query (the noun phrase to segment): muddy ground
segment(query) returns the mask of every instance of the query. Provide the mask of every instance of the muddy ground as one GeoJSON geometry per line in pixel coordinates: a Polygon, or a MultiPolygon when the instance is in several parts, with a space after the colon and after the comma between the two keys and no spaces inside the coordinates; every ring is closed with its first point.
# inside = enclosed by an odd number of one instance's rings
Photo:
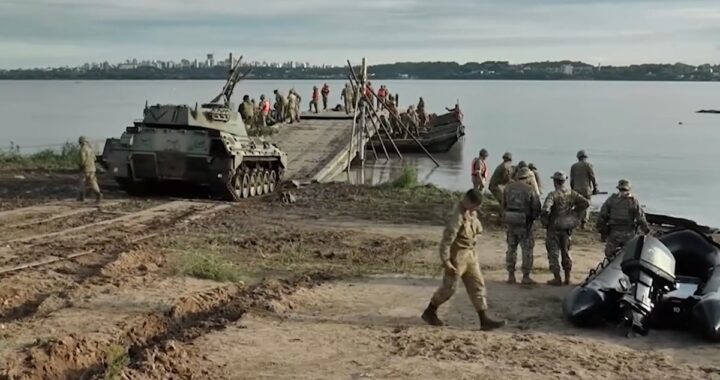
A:
{"type": "MultiPolygon", "coordinates": [[[[685,379],[720,378],[719,346],[703,342],[687,332],[653,331],[648,337],[625,339],[611,326],[588,330],[575,329],[563,320],[559,305],[569,287],[525,286],[504,284],[504,237],[491,204],[482,211],[486,231],[478,250],[493,312],[508,319],[508,328],[495,332],[478,332],[475,313],[462,289],[439,313],[450,326],[443,328],[426,327],[418,317],[439,282],[440,271],[436,252],[443,217],[458,195],[430,187],[399,189],[328,184],[292,190],[298,202],[284,205],[275,194],[235,204],[199,199],[127,197],[101,178],[108,199],[99,206],[75,201],[75,177],[70,173],[31,173],[0,174],[0,379],[413,379],[417,378],[620,379],[685,379]]],[[[581,231],[574,236],[575,282],[581,281],[602,255],[601,245],[594,233],[581,231]]],[[[543,282],[550,278],[540,230],[536,231],[535,278],[543,282]]]]}

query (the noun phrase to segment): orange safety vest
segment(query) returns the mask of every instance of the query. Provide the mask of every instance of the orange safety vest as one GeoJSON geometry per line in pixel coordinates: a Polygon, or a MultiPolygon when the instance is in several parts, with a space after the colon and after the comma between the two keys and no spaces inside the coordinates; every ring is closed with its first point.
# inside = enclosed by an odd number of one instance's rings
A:
{"type": "Polygon", "coordinates": [[[487,166],[485,162],[476,157],[476,158],[473,159],[471,169],[471,176],[475,176],[478,175],[483,177],[487,179],[488,175],[487,166]]]}
{"type": "Polygon", "coordinates": [[[377,93],[378,97],[383,98],[385,98],[386,94],[386,90],[385,89],[381,87],[378,91],[377,93]]]}
{"type": "Polygon", "coordinates": [[[261,105],[261,112],[264,114],[269,114],[270,110],[270,103],[268,100],[264,100],[261,105]]]}
{"type": "Polygon", "coordinates": [[[320,96],[320,91],[318,90],[314,90],[313,94],[312,96],[313,100],[319,100],[320,96]]]}

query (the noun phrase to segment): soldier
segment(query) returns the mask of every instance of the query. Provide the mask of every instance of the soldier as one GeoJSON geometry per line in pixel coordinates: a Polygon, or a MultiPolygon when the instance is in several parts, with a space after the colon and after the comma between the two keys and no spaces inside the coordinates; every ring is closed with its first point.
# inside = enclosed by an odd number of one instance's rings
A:
{"type": "Polygon", "coordinates": [[[425,103],[422,97],[420,97],[417,106],[417,111],[419,126],[423,128],[426,124],[427,120],[427,115],[425,111],[425,103]]]}
{"type": "Polygon", "coordinates": [[[276,101],[274,106],[275,110],[275,114],[276,122],[281,123],[286,122],[287,116],[285,112],[287,107],[286,106],[287,101],[285,97],[281,93],[279,90],[275,89],[274,92],[276,101]]]}
{"type": "Polygon", "coordinates": [[[388,95],[387,89],[385,85],[381,85],[377,93],[377,102],[376,106],[378,110],[381,110],[385,103],[387,95],[388,95]]]}
{"type": "Polygon", "coordinates": [[[330,91],[329,87],[327,83],[326,82],[323,86],[321,91],[323,104],[323,110],[327,112],[328,104],[328,100],[330,91]]]}
{"type": "Polygon", "coordinates": [[[499,208],[501,216],[503,211],[502,202],[503,198],[502,193],[504,186],[510,182],[512,170],[512,155],[509,151],[503,154],[503,163],[497,166],[490,179],[489,186],[489,190],[501,207],[499,208]]]}
{"type": "MultiPolygon", "coordinates": [[[[578,162],[572,165],[570,173],[570,181],[571,188],[590,201],[592,195],[597,194],[598,190],[594,172],[593,165],[587,161],[588,156],[584,150],[577,151],[578,162]]],[[[584,230],[589,215],[586,211],[581,217],[580,228],[584,230]]]]}
{"type": "Polygon", "coordinates": [[[294,117],[295,115],[295,119],[294,121],[298,122],[300,121],[300,117],[301,111],[300,112],[302,102],[302,98],[300,94],[296,91],[293,88],[291,91],[293,92],[297,99],[297,101],[295,105],[295,112],[294,117]]]}
{"type": "Polygon", "coordinates": [[[456,289],[458,280],[462,279],[468,294],[479,316],[481,330],[491,330],[504,326],[506,322],[491,318],[487,313],[486,288],[474,249],[476,242],[477,235],[482,232],[482,226],[476,215],[475,210],[481,202],[481,195],[476,191],[472,189],[466,193],[461,202],[455,207],[452,215],[448,220],[440,246],[440,256],[444,269],[444,274],[442,284],[432,297],[430,302],[422,315],[422,319],[427,323],[434,326],[442,326],[443,322],[437,316],[437,308],[451,298],[456,289]]]}
{"type": "Polygon", "coordinates": [[[264,127],[266,127],[268,123],[268,120],[270,112],[270,101],[265,98],[264,94],[260,96],[260,113],[262,125],[264,127]]]}
{"type": "Polygon", "coordinates": [[[252,122],[254,118],[254,107],[250,100],[249,95],[243,95],[243,101],[239,108],[239,113],[240,113],[244,123],[248,126],[252,126],[252,122]]]}
{"type": "Polygon", "coordinates": [[[602,240],[606,242],[605,251],[606,257],[611,258],[615,255],[617,250],[622,247],[625,243],[635,237],[638,226],[644,234],[649,233],[649,227],[643,211],[639,202],[630,191],[631,187],[630,181],[624,179],[620,179],[617,186],[618,193],[611,195],[604,203],[601,208],[597,223],[597,228],[601,235],[602,240]]]}
{"type": "Polygon", "coordinates": [[[534,163],[528,163],[528,168],[533,172],[537,186],[538,190],[538,194],[542,194],[543,190],[542,189],[542,184],[539,172],[537,168],[534,163]]]}
{"type": "Polygon", "coordinates": [[[478,191],[482,194],[487,184],[489,177],[489,173],[486,161],[489,155],[487,150],[483,148],[479,151],[479,156],[473,159],[471,173],[471,179],[473,184],[473,188],[478,191]]]}
{"type": "MultiPolygon", "coordinates": [[[[527,169],[529,170],[528,164],[524,161],[520,161],[513,171],[513,179],[517,179],[517,174],[523,169],[527,169]]],[[[535,175],[534,175],[527,179],[528,182],[539,197],[540,194],[539,187],[536,180],[535,179],[535,175]]]]}
{"type": "Polygon", "coordinates": [[[289,123],[291,124],[296,121],[297,117],[297,110],[299,101],[298,97],[295,93],[294,90],[291,89],[288,96],[288,105],[287,105],[289,113],[290,121],[289,123]]]}
{"type": "Polygon", "coordinates": [[[85,201],[86,189],[89,187],[95,195],[97,203],[100,203],[102,199],[102,194],[97,183],[95,161],[95,155],[92,148],[84,136],[80,136],[78,141],[80,146],[80,161],[79,165],[81,170],[80,177],[80,186],[78,200],[81,201],[85,201]]]}
{"type": "Polygon", "coordinates": [[[353,92],[351,88],[349,83],[346,83],[346,84],[341,93],[341,98],[343,99],[344,103],[344,107],[346,114],[350,114],[353,110],[352,97],[353,99],[353,92]]]}
{"type": "Polygon", "coordinates": [[[530,276],[533,266],[533,256],[534,240],[532,228],[533,222],[539,217],[541,207],[539,197],[532,185],[530,179],[534,177],[529,168],[525,167],[518,170],[515,181],[506,186],[503,193],[504,219],[507,229],[507,240],[508,248],[506,254],[506,266],[508,273],[508,278],[507,282],[511,284],[516,283],[515,272],[518,244],[522,249],[522,284],[534,284],[535,282],[530,276]]]}
{"type": "MultiPolygon", "coordinates": [[[[309,104],[309,111],[312,112],[314,106],[315,110],[315,114],[319,113],[318,107],[320,99],[320,92],[316,85],[313,88],[312,96],[311,100],[309,104]]],[[[324,101],[326,105],[326,100],[324,100],[324,101]]]]}
{"type": "Polygon", "coordinates": [[[564,172],[556,172],[552,177],[554,185],[554,191],[550,192],[544,202],[541,213],[541,220],[546,228],[546,246],[550,270],[553,274],[554,278],[546,283],[559,287],[563,283],[560,274],[559,253],[562,257],[562,266],[565,276],[564,284],[569,285],[572,266],[572,261],[569,250],[572,231],[578,224],[578,220],[585,211],[589,205],[589,200],[573,190],[565,188],[566,176],[564,172]]]}

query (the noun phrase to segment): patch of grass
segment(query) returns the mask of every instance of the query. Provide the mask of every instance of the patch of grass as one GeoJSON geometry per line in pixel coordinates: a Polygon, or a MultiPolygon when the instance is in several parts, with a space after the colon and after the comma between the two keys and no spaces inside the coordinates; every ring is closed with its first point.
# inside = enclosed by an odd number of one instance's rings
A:
{"type": "Polygon", "coordinates": [[[217,254],[208,252],[191,251],[187,252],[179,253],[175,262],[174,267],[177,273],[188,276],[222,282],[239,282],[242,278],[240,269],[234,264],[226,260],[217,254]]]}
{"type": "Polygon", "coordinates": [[[121,378],[123,370],[126,367],[131,363],[127,352],[124,347],[117,344],[113,344],[107,348],[105,355],[106,369],[103,378],[105,380],[117,380],[121,378]]]}
{"type": "Polygon", "coordinates": [[[13,145],[9,151],[0,151],[0,169],[7,170],[36,170],[40,169],[49,170],[72,170],[77,169],[80,161],[80,147],[76,144],[67,142],[58,150],[48,149],[30,154],[21,154],[18,146],[13,145]]]}
{"type": "Polygon", "coordinates": [[[393,188],[403,188],[403,189],[416,187],[419,185],[417,169],[413,167],[408,166],[404,166],[399,176],[395,180],[390,183],[393,188]]]}

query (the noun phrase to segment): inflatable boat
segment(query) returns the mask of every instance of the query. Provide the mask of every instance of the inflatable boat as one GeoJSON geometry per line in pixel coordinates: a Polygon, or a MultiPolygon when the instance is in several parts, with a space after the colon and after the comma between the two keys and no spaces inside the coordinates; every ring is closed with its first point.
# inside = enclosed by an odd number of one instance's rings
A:
{"type": "Polygon", "coordinates": [[[619,323],[626,335],[646,335],[651,328],[695,329],[702,337],[712,341],[720,341],[720,246],[709,237],[695,229],[681,227],[652,236],[639,236],[630,241],[613,257],[605,260],[590,272],[586,280],[567,295],[563,302],[563,313],[570,322],[578,326],[594,326],[608,321],[619,323]]]}

